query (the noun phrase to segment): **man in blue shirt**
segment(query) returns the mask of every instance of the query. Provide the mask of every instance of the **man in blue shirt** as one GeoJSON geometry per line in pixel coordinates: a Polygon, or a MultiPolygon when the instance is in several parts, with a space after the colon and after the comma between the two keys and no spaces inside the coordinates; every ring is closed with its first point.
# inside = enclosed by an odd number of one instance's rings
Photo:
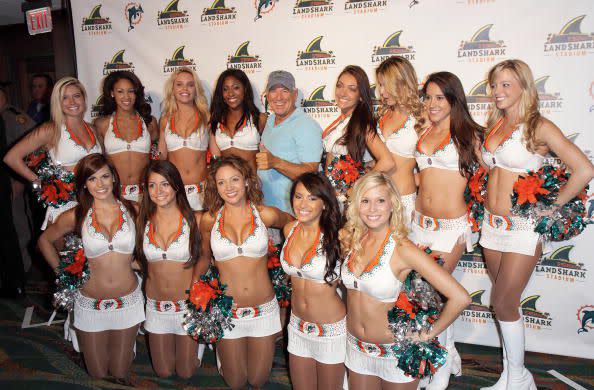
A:
{"type": "Polygon", "coordinates": [[[274,206],[286,212],[291,213],[290,190],[293,179],[306,172],[318,170],[323,148],[321,136],[322,130],[317,122],[304,113],[302,109],[295,106],[298,92],[295,86],[295,80],[292,74],[286,71],[279,70],[270,73],[266,88],[268,104],[273,114],[269,116],[261,138],[260,152],[256,156],[258,175],[261,179],[264,196],[264,204],[274,206]]]}

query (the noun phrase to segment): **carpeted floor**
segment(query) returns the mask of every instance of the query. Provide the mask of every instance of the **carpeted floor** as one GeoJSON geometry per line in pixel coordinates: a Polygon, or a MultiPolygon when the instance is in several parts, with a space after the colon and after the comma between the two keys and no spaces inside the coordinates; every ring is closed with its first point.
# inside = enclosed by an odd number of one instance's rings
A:
{"type": "MultiPolygon", "coordinates": [[[[119,383],[114,380],[92,380],[86,373],[81,358],[63,338],[62,323],[22,328],[26,308],[33,305],[32,325],[47,322],[51,313],[47,283],[29,283],[26,298],[19,300],[0,300],[0,389],[128,389],[133,387],[144,389],[222,389],[227,388],[217,371],[213,351],[207,350],[203,364],[196,375],[187,381],[174,376],[167,379],[157,378],[151,367],[144,336],[139,335],[137,339],[137,356],[132,367],[131,383],[119,383]]],[[[539,389],[594,389],[594,361],[543,354],[527,353],[526,364],[534,375],[539,389]],[[548,370],[554,370],[576,384],[570,386],[550,374],[548,370]]],[[[495,383],[501,369],[498,349],[465,344],[456,344],[463,360],[463,376],[452,378],[449,389],[476,389],[495,383]]],[[[283,343],[278,341],[274,363],[267,389],[291,389],[283,343]]],[[[64,319],[63,314],[55,319],[64,319]]]]}

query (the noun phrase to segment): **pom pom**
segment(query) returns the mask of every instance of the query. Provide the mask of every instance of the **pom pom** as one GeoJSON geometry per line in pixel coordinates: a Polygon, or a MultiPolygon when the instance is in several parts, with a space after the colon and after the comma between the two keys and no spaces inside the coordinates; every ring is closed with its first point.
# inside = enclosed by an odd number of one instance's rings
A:
{"type": "Polygon", "coordinates": [[[221,283],[218,271],[215,267],[211,267],[208,272],[200,277],[200,281],[194,283],[188,292],[189,296],[187,302],[187,306],[184,316],[183,326],[187,333],[196,340],[208,343],[214,343],[218,341],[223,337],[225,330],[232,330],[234,326],[231,321],[232,313],[233,298],[229,296],[225,295],[226,285],[221,283]]]}
{"type": "Polygon", "coordinates": [[[74,234],[69,234],[64,237],[65,243],[64,249],[60,254],[60,262],[58,266],[57,279],[56,278],[57,291],[55,292],[53,301],[56,308],[63,308],[68,311],[72,311],[77,291],[86,283],[90,276],[87,258],[86,258],[80,237],[74,234]]]}
{"type": "Polygon", "coordinates": [[[486,192],[486,186],[488,178],[488,175],[485,169],[481,166],[475,166],[473,175],[469,179],[464,193],[464,197],[466,204],[470,222],[472,223],[472,231],[476,232],[480,231],[484,217],[484,203],[486,192]]]}
{"type": "Polygon", "coordinates": [[[30,169],[35,171],[41,183],[41,191],[38,192],[38,201],[46,207],[52,207],[57,208],[75,199],[76,195],[74,185],[75,178],[74,173],[68,170],[61,165],[53,162],[47,152],[43,149],[39,149],[26,157],[25,160],[30,169]]]}
{"type": "Polygon", "coordinates": [[[333,158],[328,165],[324,173],[329,180],[336,192],[337,196],[348,199],[348,192],[354,185],[357,180],[367,172],[367,169],[363,163],[353,160],[350,155],[340,155],[333,158]]]}
{"type": "Polygon", "coordinates": [[[268,263],[267,261],[268,272],[274,288],[276,298],[281,308],[285,308],[290,306],[292,287],[290,279],[283,270],[280,261],[280,255],[282,246],[278,246],[274,244],[271,238],[269,238],[268,251],[268,263]]]}
{"type": "Polygon", "coordinates": [[[160,160],[160,153],[158,149],[158,141],[153,141],[151,144],[149,154],[149,159],[152,160],[160,160]]]}

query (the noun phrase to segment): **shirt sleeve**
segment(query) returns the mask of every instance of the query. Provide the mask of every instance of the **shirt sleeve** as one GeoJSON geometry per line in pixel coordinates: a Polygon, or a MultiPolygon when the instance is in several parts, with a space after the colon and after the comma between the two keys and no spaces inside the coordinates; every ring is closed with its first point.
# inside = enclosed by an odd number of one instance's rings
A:
{"type": "Polygon", "coordinates": [[[300,125],[295,133],[296,152],[300,162],[319,162],[321,159],[323,149],[322,136],[322,130],[319,124],[312,119],[306,118],[300,125]]]}

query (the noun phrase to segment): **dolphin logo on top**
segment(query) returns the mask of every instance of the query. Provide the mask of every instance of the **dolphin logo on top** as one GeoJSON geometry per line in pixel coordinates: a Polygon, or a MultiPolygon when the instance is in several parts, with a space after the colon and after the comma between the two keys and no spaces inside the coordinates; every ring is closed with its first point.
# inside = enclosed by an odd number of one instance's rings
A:
{"type": "Polygon", "coordinates": [[[552,319],[548,312],[544,312],[537,309],[536,306],[537,301],[540,299],[540,295],[533,295],[524,299],[521,303],[521,308],[524,319],[524,323],[527,328],[539,330],[543,328],[552,328],[552,319]]]}
{"type": "Polygon", "coordinates": [[[104,63],[103,72],[104,75],[108,75],[110,73],[117,71],[127,71],[134,72],[134,67],[132,62],[125,62],[124,57],[125,50],[120,50],[116,52],[110,61],[104,63]]]}
{"type": "Polygon", "coordinates": [[[337,114],[338,114],[339,110],[335,105],[334,100],[329,100],[324,97],[324,92],[327,85],[322,85],[314,89],[314,90],[309,96],[309,97],[302,100],[302,105],[304,112],[311,115],[315,119],[328,118],[337,114]]]}
{"type": "Polygon", "coordinates": [[[489,306],[483,304],[482,301],[485,290],[479,290],[471,293],[470,295],[471,299],[471,303],[467,307],[461,314],[461,319],[466,322],[484,324],[493,322],[495,316],[489,306]]]}
{"type": "Polygon", "coordinates": [[[297,55],[296,64],[298,68],[309,70],[326,70],[328,65],[336,65],[336,59],[332,51],[326,51],[321,49],[321,43],[324,36],[318,36],[309,43],[304,51],[298,51],[297,55]]]}
{"type": "Polygon", "coordinates": [[[171,0],[162,11],[158,11],[157,18],[157,25],[164,28],[169,29],[180,29],[189,23],[189,14],[187,10],[179,10],[179,4],[180,0],[171,0]]]}
{"type": "Polygon", "coordinates": [[[127,20],[129,24],[128,28],[128,32],[134,29],[134,25],[136,25],[140,23],[142,19],[142,16],[144,12],[140,3],[130,3],[125,7],[125,11],[124,13],[127,20]]]}
{"type": "Polygon", "coordinates": [[[184,50],[185,46],[180,46],[174,51],[172,56],[170,59],[166,59],[163,68],[163,73],[169,73],[173,72],[179,68],[184,67],[190,68],[196,71],[196,67],[194,59],[190,58],[185,58],[184,54],[184,50]]]}
{"type": "Polygon", "coordinates": [[[563,281],[571,283],[578,281],[582,282],[586,280],[587,270],[584,265],[584,263],[579,263],[575,262],[570,259],[570,253],[574,247],[574,245],[565,245],[548,254],[543,255],[537,264],[535,271],[537,276],[544,276],[548,279],[563,281]]]}
{"type": "Polygon", "coordinates": [[[374,64],[379,63],[392,56],[398,56],[403,57],[412,62],[415,58],[415,51],[413,46],[409,46],[405,47],[400,45],[400,37],[404,30],[400,30],[387,37],[387,38],[381,46],[375,46],[372,53],[372,63],[374,64]]]}
{"type": "Polygon", "coordinates": [[[506,47],[503,40],[495,41],[490,38],[491,29],[493,28],[494,24],[489,24],[482,27],[476,31],[469,41],[461,41],[458,51],[458,57],[461,61],[467,59],[471,62],[476,62],[495,61],[496,57],[506,56],[506,47]]]}
{"type": "Polygon", "coordinates": [[[592,52],[594,48],[594,33],[583,33],[581,30],[581,23],[587,15],[581,15],[572,19],[563,26],[559,33],[550,33],[547,38],[544,45],[544,52],[550,54],[552,53],[561,56],[578,56],[587,54],[592,52]]]}
{"type": "Polygon", "coordinates": [[[577,318],[579,325],[577,332],[579,334],[584,333],[588,333],[589,331],[594,329],[594,305],[586,305],[579,308],[577,312],[577,318]]]}
{"type": "Polygon", "coordinates": [[[100,4],[93,7],[88,17],[83,18],[82,21],[81,31],[87,32],[91,35],[104,35],[112,30],[112,24],[109,17],[103,17],[100,11],[103,4],[100,4]]]}
{"type": "Polygon", "coordinates": [[[201,23],[207,23],[210,25],[227,25],[232,21],[236,20],[237,14],[235,7],[228,8],[225,4],[225,0],[214,0],[211,6],[203,9],[201,17],[201,23]]]}
{"type": "Polygon", "coordinates": [[[280,1],[278,0],[254,0],[254,6],[256,9],[256,15],[254,19],[254,23],[255,22],[263,17],[263,15],[267,14],[273,11],[276,2],[280,1]]]}
{"type": "Polygon", "coordinates": [[[254,73],[262,69],[262,62],[259,55],[251,55],[248,51],[248,47],[251,41],[245,41],[237,48],[233,55],[228,55],[227,68],[240,69],[248,73],[254,73]]]}
{"type": "Polygon", "coordinates": [[[334,8],[333,0],[297,0],[295,5],[293,8],[293,16],[297,16],[303,19],[322,17],[329,14],[333,12],[334,8]]]}

